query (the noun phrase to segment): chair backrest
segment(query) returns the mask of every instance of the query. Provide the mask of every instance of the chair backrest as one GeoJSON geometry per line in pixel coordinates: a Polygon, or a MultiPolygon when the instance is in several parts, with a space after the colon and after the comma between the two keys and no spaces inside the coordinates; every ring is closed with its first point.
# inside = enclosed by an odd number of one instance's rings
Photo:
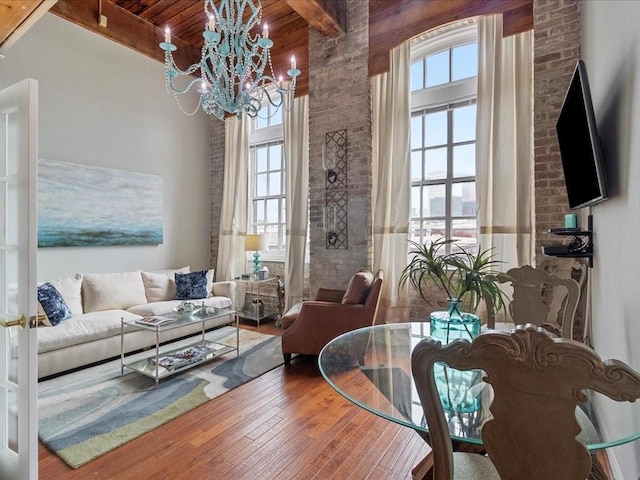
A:
{"type": "Polygon", "coordinates": [[[443,409],[435,383],[434,363],[444,362],[459,370],[482,369],[486,375],[484,379],[493,389],[493,401],[490,406],[492,417],[482,427],[483,446],[503,480],[546,480],[550,479],[583,480],[588,477],[591,467],[591,458],[588,450],[576,437],[581,430],[576,418],[576,409],[579,401],[586,400],[582,389],[592,389],[619,401],[632,401],[640,397],[640,374],[618,360],[603,360],[589,347],[573,340],[554,337],[543,329],[529,324],[517,327],[512,332],[488,330],[480,334],[471,342],[460,339],[445,345],[431,338],[420,341],[412,352],[412,372],[428,426],[434,458],[434,480],[453,479],[453,461],[452,446],[443,409]]]}
{"type": "MultiPolygon", "coordinates": [[[[498,276],[498,280],[504,283],[510,282],[513,289],[512,298],[508,304],[509,314],[514,325],[530,323],[543,327],[564,338],[573,338],[573,323],[580,298],[580,285],[571,278],[563,278],[553,275],[542,269],[535,268],[528,265],[507,270],[506,276],[498,276]]],[[[495,328],[495,315],[488,314],[488,328],[495,328]]],[[[487,311],[491,311],[491,306],[487,304],[487,311]]]]}

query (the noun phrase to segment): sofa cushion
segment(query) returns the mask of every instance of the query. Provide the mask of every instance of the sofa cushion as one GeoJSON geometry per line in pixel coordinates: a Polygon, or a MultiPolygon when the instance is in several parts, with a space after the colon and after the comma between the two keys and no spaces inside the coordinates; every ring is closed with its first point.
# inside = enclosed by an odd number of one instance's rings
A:
{"type": "Polygon", "coordinates": [[[134,305],[143,304],[147,302],[144,285],[140,271],[131,272],[98,274],[83,274],[82,288],[84,312],[87,313],[105,310],[120,309],[124,310],[134,305]]]}
{"type": "Polygon", "coordinates": [[[206,298],[208,296],[207,285],[207,271],[205,270],[183,274],[176,273],[175,277],[176,287],[176,291],[175,300],[189,300],[206,298]]]}
{"type": "MultiPolygon", "coordinates": [[[[56,326],[49,328],[37,329],[38,345],[38,353],[51,351],[83,343],[120,335],[121,327],[121,320],[130,321],[140,318],[140,316],[123,310],[109,310],[89,313],[72,317],[56,326]]],[[[126,328],[125,331],[132,330],[132,328],[126,328]]],[[[114,352],[115,356],[120,352],[114,352]]]]}
{"type": "Polygon", "coordinates": [[[176,291],[175,282],[175,274],[178,273],[184,274],[190,272],[190,267],[187,266],[179,269],[172,269],[149,272],[142,271],[141,273],[144,285],[147,302],[153,302],[171,300],[175,298],[176,291]]]}
{"type": "MultiPolygon", "coordinates": [[[[155,302],[133,306],[127,309],[128,312],[143,316],[152,315],[159,315],[172,312],[182,303],[182,300],[171,300],[167,301],[155,302]]],[[[216,296],[212,296],[204,299],[192,299],[191,302],[198,306],[204,304],[205,306],[219,308],[230,308],[232,305],[232,301],[229,297],[216,296]]]]}
{"type": "Polygon", "coordinates": [[[355,274],[350,281],[341,302],[343,304],[363,304],[366,298],[373,281],[373,274],[369,271],[362,271],[355,274]]]}
{"type": "Polygon", "coordinates": [[[72,313],[59,292],[51,283],[46,282],[37,287],[37,297],[39,302],[51,325],[55,326],[61,322],[71,317],[72,313]]]}

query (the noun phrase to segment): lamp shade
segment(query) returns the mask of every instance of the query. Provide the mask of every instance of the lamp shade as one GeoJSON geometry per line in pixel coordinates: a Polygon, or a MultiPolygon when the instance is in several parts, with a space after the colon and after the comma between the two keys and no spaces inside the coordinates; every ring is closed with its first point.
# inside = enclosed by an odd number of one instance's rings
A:
{"type": "Polygon", "coordinates": [[[267,245],[266,236],[262,234],[247,234],[245,240],[245,251],[262,251],[267,249],[267,245]]]}

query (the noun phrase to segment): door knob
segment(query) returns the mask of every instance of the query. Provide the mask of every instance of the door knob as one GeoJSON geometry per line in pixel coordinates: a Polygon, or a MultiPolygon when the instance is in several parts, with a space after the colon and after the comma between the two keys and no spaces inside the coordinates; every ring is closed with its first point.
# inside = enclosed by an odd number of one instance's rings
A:
{"type": "MultiPolygon", "coordinates": [[[[24,315],[20,314],[16,318],[0,317],[0,326],[7,328],[9,327],[18,326],[21,328],[25,328],[26,324],[26,319],[24,315]]],[[[16,317],[15,315],[10,315],[10,317],[16,317]]]]}

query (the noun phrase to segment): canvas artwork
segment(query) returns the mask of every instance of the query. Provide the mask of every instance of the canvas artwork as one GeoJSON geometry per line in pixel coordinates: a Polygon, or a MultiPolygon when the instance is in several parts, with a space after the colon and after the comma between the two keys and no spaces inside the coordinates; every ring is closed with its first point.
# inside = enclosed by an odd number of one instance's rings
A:
{"type": "Polygon", "coordinates": [[[38,160],[38,247],[80,246],[154,245],[163,244],[162,181],[161,176],[45,159],[38,160]]]}

